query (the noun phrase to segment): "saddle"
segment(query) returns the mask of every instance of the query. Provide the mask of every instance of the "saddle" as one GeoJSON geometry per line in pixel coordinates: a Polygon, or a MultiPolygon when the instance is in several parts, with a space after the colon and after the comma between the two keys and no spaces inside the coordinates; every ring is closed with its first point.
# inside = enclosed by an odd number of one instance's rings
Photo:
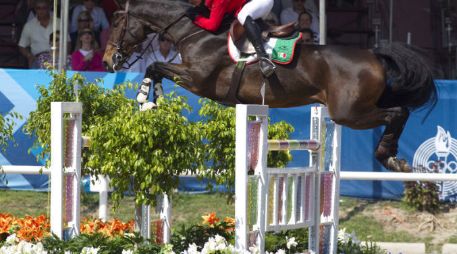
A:
{"type": "MultiPolygon", "coordinates": [[[[256,53],[252,45],[247,39],[244,28],[236,18],[232,23],[230,27],[229,34],[232,40],[235,45],[240,51],[244,53],[249,54],[256,53]]],[[[262,36],[265,41],[272,37],[280,38],[284,38],[293,36],[296,32],[296,23],[292,22],[284,25],[276,26],[269,25],[264,22],[260,22],[260,26],[262,30],[262,36]]]]}

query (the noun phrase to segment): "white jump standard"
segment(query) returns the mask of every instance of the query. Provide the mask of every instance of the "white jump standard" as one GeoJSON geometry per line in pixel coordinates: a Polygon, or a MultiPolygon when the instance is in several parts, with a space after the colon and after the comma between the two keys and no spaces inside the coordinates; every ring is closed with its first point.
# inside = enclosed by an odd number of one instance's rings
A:
{"type": "Polygon", "coordinates": [[[311,117],[311,140],[296,140],[268,141],[268,106],[252,105],[236,105],[236,152],[235,213],[236,224],[235,237],[235,247],[238,252],[248,251],[254,243],[261,253],[265,253],[265,232],[309,227],[309,250],[313,253],[336,253],[337,248],[336,244],[338,219],[339,179],[339,147],[340,127],[330,123],[329,118],[321,108],[313,107],[311,117]],[[296,168],[267,168],[267,156],[268,150],[311,150],[310,167],[296,168]],[[256,193],[255,215],[251,217],[252,229],[248,220],[248,185],[249,179],[254,179],[253,189],[256,193]],[[254,170],[254,176],[248,176],[248,170],[254,170]],[[324,192],[320,193],[322,183],[324,192]],[[321,193],[323,204],[321,211],[321,193]],[[255,117],[257,121],[249,121],[255,117]],[[273,202],[268,202],[270,196],[273,202]]]}

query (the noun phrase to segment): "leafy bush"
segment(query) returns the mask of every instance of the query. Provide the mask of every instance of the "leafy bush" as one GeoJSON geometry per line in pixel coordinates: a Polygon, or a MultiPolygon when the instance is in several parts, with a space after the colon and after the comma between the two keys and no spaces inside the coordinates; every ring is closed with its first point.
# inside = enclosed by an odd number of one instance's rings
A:
{"type": "Polygon", "coordinates": [[[288,239],[294,238],[297,243],[293,250],[296,252],[305,252],[308,248],[308,228],[303,228],[299,229],[289,230],[277,232],[270,232],[266,234],[265,245],[265,249],[271,252],[276,252],[280,249],[286,250],[287,248],[288,239]]]}
{"type": "MultiPolygon", "coordinates": [[[[10,141],[14,141],[13,132],[15,124],[14,121],[16,119],[20,119],[23,117],[22,116],[15,112],[11,112],[4,116],[0,114],[0,151],[4,152],[7,146],[10,141]]],[[[0,112],[1,113],[5,113],[4,112],[0,112]]]]}
{"type": "Polygon", "coordinates": [[[101,234],[82,234],[68,241],[64,241],[54,237],[49,237],[43,240],[43,244],[46,250],[47,249],[49,254],[57,254],[64,253],[64,251],[69,251],[72,253],[81,253],[83,249],[88,247],[99,248],[97,253],[102,254],[122,253],[123,250],[131,250],[135,249],[137,253],[152,254],[159,253],[162,247],[151,241],[147,241],[138,235],[136,234],[130,234],[120,237],[110,238],[101,234]]]}
{"type": "MultiPolygon", "coordinates": [[[[115,113],[119,105],[134,104],[132,100],[127,99],[124,94],[126,87],[133,87],[130,84],[119,86],[113,89],[104,89],[98,85],[99,81],[91,83],[86,82],[82,75],[76,74],[71,77],[67,77],[65,72],[60,73],[51,71],[50,74],[52,79],[48,87],[44,85],[39,85],[37,89],[40,96],[37,100],[37,108],[29,114],[29,119],[24,126],[24,133],[36,136],[34,141],[33,148],[39,148],[39,153],[36,160],[46,160],[47,166],[49,166],[50,143],[51,109],[51,102],[65,102],[76,101],[77,97],[83,104],[83,110],[82,131],[85,135],[94,123],[101,122],[107,122],[115,113]],[[79,87],[78,95],[75,94],[74,87],[79,87]]],[[[86,161],[91,152],[90,150],[83,153],[83,169],[86,161]]]]}
{"type": "Polygon", "coordinates": [[[419,211],[426,211],[431,213],[435,213],[440,210],[441,204],[439,198],[439,190],[437,185],[433,182],[405,182],[405,185],[403,201],[409,206],[414,208],[419,211]]]}
{"type": "Polygon", "coordinates": [[[121,199],[132,183],[136,204],[146,204],[154,202],[157,194],[167,193],[171,194],[174,189],[178,187],[178,176],[182,174],[191,173],[195,174],[196,170],[203,164],[201,153],[201,137],[199,125],[191,122],[181,113],[185,110],[191,110],[185,99],[172,94],[158,100],[159,107],[155,110],[141,112],[131,104],[118,105],[116,111],[107,122],[97,121],[88,132],[91,139],[91,154],[86,165],[92,169],[91,174],[109,175],[111,185],[116,187],[112,197],[115,202],[121,199]]]}
{"type": "MultiPolygon", "coordinates": [[[[202,176],[215,180],[219,184],[225,184],[229,189],[233,188],[235,180],[235,133],[236,115],[235,108],[231,107],[226,107],[208,99],[200,100],[202,106],[199,113],[203,118],[202,130],[203,135],[206,140],[204,151],[206,152],[205,157],[205,161],[209,162],[208,165],[211,169],[202,172],[202,176]]],[[[292,126],[285,122],[280,122],[269,125],[268,139],[287,139],[294,130],[292,126]]],[[[268,153],[268,167],[284,167],[292,158],[290,151],[273,151],[268,153]]]]}

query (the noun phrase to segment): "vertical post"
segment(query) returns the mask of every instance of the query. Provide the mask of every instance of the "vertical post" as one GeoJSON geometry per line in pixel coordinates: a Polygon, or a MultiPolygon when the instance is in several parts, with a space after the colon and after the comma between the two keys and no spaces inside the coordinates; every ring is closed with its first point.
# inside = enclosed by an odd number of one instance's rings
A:
{"type": "Polygon", "coordinates": [[[61,239],[67,236],[72,237],[80,233],[80,217],[79,213],[80,209],[80,188],[81,166],[81,137],[82,103],[60,102],[52,102],[51,105],[51,210],[51,232],[61,239]],[[70,130],[73,134],[73,141],[71,149],[73,153],[70,157],[72,158],[71,164],[70,168],[66,169],[69,173],[73,173],[73,179],[71,179],[72,186],[70,186],[73,193],[71,203],[72,205],[71,210],[72,216],[68,217],[72,219],[65,226],[63,208],[64,194],[63,196],[64,174],[64,146],[65,148],[64,140],[66,140],[64,134],[64,113],[71,113],[75,119],[75,124],[72,130],[70,130]],[[64,226],[68,229],[68,235],[64,235],[64,226]]]}
{"type": "MultiPolygon", "coordinates": [[[[73,227],[72,232],[76,235],[80,235],[80,198],[81,166],[81,162],[82,132],[82,113],[77,113],[73,115],[76,117],[75,121],[74,132],[73,147],[72,151],[74,151],[73,162],[74,172],[73,177],[74,175],[73,184],[73,207],[72,211],[73,215],[72,218],[73,218],[70,226],[73,227]]],[[[81,106],[83,104],[77,103],[81,106]]]]}
{"type": "Polygon", "coordinates": [[[160,218],[162,219],[163,223],[163,243],[169,243],[171,239],[171,215],[172,207],[171,203],[167,194],[163,194],[162,198],[163,198],[161,211],[160,214],[160,218]]]}
{"type": "Polygon", "coordinates": [[[248,159],[248,136],[249,132],[248,125],[249,116],[257,116],[261,118],[260,138],[259,142],[258,157],[259,161],[255,170],[255,174],[259,177],[258,200],[258,206],[265,209],[259,209],[257,216],[256,229],[259,233],[257,239],[256,238],[260,253],[263,253],[266,224],[266,192],[268,182],[266,168],[266,163],[268,148],[268,106],[260,105],[245,105],[237,104],[236,109],[236,146],[235,151],[236,155],[235,168],[236,172],[235,177],[235,248],[237,253],[239,252],[243,253],[248,250],[248,236],[249,228],[247,216],[247,194],[248,174],[247,176],[249,162],[248,159]]]}
{"type": "Polygon", "coordinates": [[[60,32],[59,53],[59,59],[58,70],[61,71],[66,69],[67,50],[68,36],[68,31],[69,9],[69,0],[62,0],[61,3],[61,9],[60,28],[60,32]]]}
{"type": "Polygon", "coordinates": [[[342,131],[340,125],[335,124],[334,133],[332,143],[332,157],[331,170],[333,171],[332,198],[333,201],[331,215],[333,221],[333,225],[330,238],[329,253],[337,254],[338,245],[338,234],[339,216],[340,180],[341,153],[341,137],[342,131]]]}
{"type": "Polygon", "coordinates": [[[235,164],[235,237],[235,250],[242,253],[248,249],[248,241],[247,236],[248,232],[247,213],[247,186],[248,182],[247,180],[248,162],[247,158],[248,148],[248,124],[247,105],[236,104],[236,142],[235,155],[236,159],[235,164]]]}
{"type": "Polygon", "coordinates": [[[63,168],[64,164],[63,153],[64,149],[63,144],[64,137],[63,128],[63,111],[62,104],[53,102],[51,105],[51,210],[52,208],[50,221],[51,225],[51,232],[61,239],[63,238],[63,201],[63,168]]]}
{"type": "Polygon", "coordinates": [[[108,190],[109,192],[108,184],[109,186],[107,177],[103,175],[99,175],[100,186],[99,193],[99,219],[100,219],[105,222],[108,220],[108,190]]]}
{"type": "Polygon", "coordinates": [[[319,44],[321,45],[325,45],[326,43],[326,38],[327,34],[326,25],[327,21],[326,18],[326,0],[320,0],[319,3],[319,31],[319,44]]]}
{"type": "Polygon", "coordinates": [[[314,194],[312,198],[311,207],[311,215],[312,225],[309,229],[309,250],[315,253],[319,253],[320,231],[320,217],[321,213],[320,208],[320,182],[321,162],[320,160],[322,152],[325,148],[322,143],[321,136],[322,129],[321,108],[319,107],[311,107],[310,135],[310,139],[319,141],[321,145],[319,151],[311,152],[310,155],[310,167],[315,167],[316,171],[314,172],[313,183],[312,185],[313,189],[312,193],[314,194]]]}
{"type": "MultiPolygon", "coordinates": [[[[259,137],[258,160],[257,166],[255,170],[256,175],[259,177],[259,181],[257,193],[258,208],[257,211],[257,221],[256,223],[258,232],[257,243],[258,248],[260,253],[265,253],[265,236],[267,220],[266,218],[267,212],[267,204],[268,182],[269,182],[267,169],[266,167],[267,163],[268,145],[268,116],[269,115],[265,114],[257,117],[261,120],[261,125],[259,137]]],[[[264,109],[268,110],[268,106],[264,106],[264,109]]]]}

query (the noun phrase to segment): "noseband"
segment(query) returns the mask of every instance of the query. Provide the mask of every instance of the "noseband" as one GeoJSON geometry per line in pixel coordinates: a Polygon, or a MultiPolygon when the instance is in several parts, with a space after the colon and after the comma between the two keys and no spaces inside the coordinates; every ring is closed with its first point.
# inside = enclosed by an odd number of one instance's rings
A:
{"type": "Polygon", "coordinates": [[[117,11],[115,14],[120,14],[124,16],[124,22],[118,42],[109,42],[112,46],[116,48],[116,53],[113,54],[113,70],[117,65],[125,63],[123,61],[127,63],[127,67],[122,66],[122,68],[127,69],[137,62],[145,53],[147,49],[151,46],[152,42],[157,35],[157,34],[161,35],[166,34],[168,29],[169,29],[187,15],[183,14],[181,15],[169,24],[162,29],[158,28],[154,26],[148,21],[141,17],[129,11],[129,0],[127,0],[124,10],[117,11]],[[129,21],[129,15],[135,18],[142,23],[146,24],[148,26],[153,28],[157,28],[158,32],[145,48],[142,51],[139,57],[133,61],[134,62],[129,63],[125,61],[124,56],[126,55],[125,48],[123,44],[125,36],[127,32],[131,36],[140,42],[136,44],[131,48],[134,49],[138,47],[143,42],[128,29],[129,21]]]}

